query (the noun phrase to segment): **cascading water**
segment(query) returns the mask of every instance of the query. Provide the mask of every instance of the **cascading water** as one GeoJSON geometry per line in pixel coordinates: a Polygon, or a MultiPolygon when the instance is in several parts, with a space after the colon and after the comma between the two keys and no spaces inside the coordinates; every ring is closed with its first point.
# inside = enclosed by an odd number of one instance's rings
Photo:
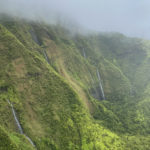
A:
{"type": "Polygon", "coordinates": [[[34,42],[36,42],[39,46],[40,44],[40,43],[34,30],[33,29],[29,31],[34,42]]]}
{"type": "Polygon", "coordinates": [[[14,118],[20,133],[21,134],[23,134],[23,130],[19,122],[14,109],[12,104],[11,104],[9,100],[8,101],[9,105],[10,104],[14,118]]]}
{"type": "Polygon", "coordinates": [[[46,61],[49,63],[49,60],[47,54],[45,50],[43,50],[43,53],[46,61]]]}
{"type": "MultiPolygon", "coordinates": [[[[92,84],[91,84],[94,91],[94,95],[93,93],[94,97],[99,98],[99,95],[97,90],[95,86],[94,85],[94,80],[89,70],[91,80],[92,82],[92,84]]],[[[83,52],[83,56],[86,60],[87,59],[86,52],[85,54],[85,49],[83,47],[82,52],[83,52]]]]}
{"type": "Polygon", "coordinates": [[[92,88],[94,89],[96,96],[96,98],[100,97],[97,95],[99,95],[95,86],[94,85],[94,80],[90,72],[88,73],[90,73],[90,77],[92,82],[92,88]]]}
{"type": "Polygon", "coordinates": [[[102,86],[100,74],[97,68],[97,75],[99,80],[99,84],[101,91],[103,100],[104,98],[105,100],[105,96],[104,91],[102,86]]]}
{"type": "MultiPolygon", "coordinates": [[[[99,86],[101,91],[102,97],[102,99],[105,99],[105,96],[103,88],[101,81],[100,74],[97,68],[97,74],[99,82],[99,86]]],[[[97,91],[97,89],[95,89],[94,84],[94,78],[93,80],[92,76],[90,72],[91,82],[92,80],[92,86],[95,92],[97,99],[99,96],[99,95],[97,91]]],[[[86,60],[86,55],[84,47],[82,50],[83,54],[83,56],[86,60]]]]}
{"type": "Polygon", "coordinates": [[[49,61],[47,54],[45,50],[43,50],[43,53],[46,61],[50,64],[49,61]]]}
{"type": "Polygon", "coordinates": [[[33,142],[29,137],[24,134],[25,136],[31,144],[34,148],[35,146],[35,144],[33,142]]]}
{"type": "Polygon", "coordinates": [[[83,54],[84,58],[86,58],[86,54],[84,48],[83,49],[83,54]]]}
{"type": "Polygon", "coordinates": [[[8,99],[7,101],[11,107],[14,118],[20,133],[21,134],[22,134],[26,137],[33,147],[35,147],[35,144],[33,142],[28,136],[23,133],[23,130],[19,121],[17,117],[16,113],[12,104],[8,99]]]}

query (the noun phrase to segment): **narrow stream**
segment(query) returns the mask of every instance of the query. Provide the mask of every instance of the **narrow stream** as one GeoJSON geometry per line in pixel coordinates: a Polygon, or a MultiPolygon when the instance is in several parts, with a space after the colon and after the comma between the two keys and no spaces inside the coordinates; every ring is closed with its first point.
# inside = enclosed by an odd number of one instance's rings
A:
{"type": "Polygon", "coordinates": [[[7,101],[11,107],[14,118],[20,133],[21,134],[22,134],[26,137],[33,147],[35,147],[35,145],[31,139],[26,135],[24,133],[20,123],[17,117],[16,113],[12,104],[8,99],[7,101]]]}
{"type": "Polygon", "coordinates": [[[86,55],[84,47],[83,50],[83,56],[86,60],[86,55]]]}
{"type": "Polygon", "coordinates": [[[90,77],[92,82],[91,86],[92,85],[94,92],[95,90],[96,98],[100,97],[99,96],[99,95],[95,86],[94,85],[94,80],[90,72],[89,71],[90,75],[90,77]]]}
{"type": "Polygon", "coordinates": [[[47,54],[45,50],[43,50],[43,53],[46,61],[50,64],[47,54]]]}
{"type": "Polygon", "coordinates": [[[105,96],[103,88],[101,81],[100,73],[99,72],[97,68],[97,74],[99,81],[99,85],[101,90],[103,101],[105,98],[105,96]]]}

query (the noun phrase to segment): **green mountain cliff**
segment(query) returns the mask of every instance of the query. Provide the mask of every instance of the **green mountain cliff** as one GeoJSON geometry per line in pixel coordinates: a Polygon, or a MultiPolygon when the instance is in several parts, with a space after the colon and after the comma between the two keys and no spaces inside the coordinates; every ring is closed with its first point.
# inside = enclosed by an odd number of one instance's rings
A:
{"type": "Polygon", "coordinates": [[[31,150],[35,149],[40,150],[149,150],[150,144],[150,73],[150,41],[136,38],[130,38],[118,33],[97,33],[83,34],[77,33],[72,35],[70,31],[60,25],[48,25],[44,23],[25,20],[1,15],[0,18],[0,117],[0,150],[31,150]],[[10,101],[13,107],[24,134],[20,134],[12,112],[12,108],[8,101],[10,101]],[[26,137],[30,137],[35,146],[34,148],[26,137]]]}

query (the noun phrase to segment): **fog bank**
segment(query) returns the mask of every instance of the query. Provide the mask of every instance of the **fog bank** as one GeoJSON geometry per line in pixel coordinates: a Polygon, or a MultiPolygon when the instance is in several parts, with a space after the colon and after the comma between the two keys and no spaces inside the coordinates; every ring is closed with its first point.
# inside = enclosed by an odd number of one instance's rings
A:
{"type": "Polygon", "coordinates": [[[150,1],[148,0],[91,0],[37,0],[0,0],[0,13],[4,13],[11,14],[30,19],[42,19],[52,23],[59,21],[64,21],[64,23],[69,24],[66,20],[71,20],[73,26],[73,22],[78,22],[82,26],[88,29],[96,31],[111,31],[120,32],[130,36],[134,36],[146,38],[150,39],[150,31],[149,33],[150,25],[150,1]]]}

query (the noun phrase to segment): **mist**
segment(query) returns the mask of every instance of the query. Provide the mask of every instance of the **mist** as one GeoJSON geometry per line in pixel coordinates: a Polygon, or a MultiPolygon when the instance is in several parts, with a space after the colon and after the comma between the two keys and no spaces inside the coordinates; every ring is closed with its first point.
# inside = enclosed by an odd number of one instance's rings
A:
{"type": "Polygon", "coordinates": [[[129,36],[140,37],[150,39],[150,31],[149,33],[150,25],[150,1],[148,0],[92,0],[0,0],[0,13],[5,13],[29,19],[43,20],[49,23],[53,23],[61,20],[63,22],[67,24],[71,21],[73,23],[68,26],[72,26],[77,23],[88,30],[103,32],[119,32],[129,36]]]}

